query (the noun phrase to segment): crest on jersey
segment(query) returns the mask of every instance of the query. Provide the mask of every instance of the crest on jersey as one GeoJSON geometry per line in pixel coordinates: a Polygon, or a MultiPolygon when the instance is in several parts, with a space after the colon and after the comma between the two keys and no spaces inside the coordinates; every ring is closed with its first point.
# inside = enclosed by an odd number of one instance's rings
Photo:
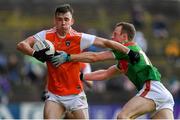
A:
{"type": "Polygon", "coordinates": [[[68,40],[65,42],[67,47],[71,45],[69,44],[72,43],[68,40]]]}

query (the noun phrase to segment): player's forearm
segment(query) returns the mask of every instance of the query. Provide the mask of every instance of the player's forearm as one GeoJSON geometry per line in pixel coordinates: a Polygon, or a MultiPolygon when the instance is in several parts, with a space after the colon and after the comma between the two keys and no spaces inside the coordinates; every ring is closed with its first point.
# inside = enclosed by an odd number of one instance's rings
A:
{"type": "Polygon", "coordinates": [[[18,50],[24,53],[24,54],[32,56],[34,50],[30,47],[31,46],[27,44],[27,43],[23,41],[17,44],[17,50],[18,50]]]}
{"type": "Polygon", "coordinates": [[[129,48],[117,42],[103,38],[99,37],[96,37],[94,43],[94,45],[102,47],[109,48],[117,50],[126,54],[128,54],[130,50],[129,48]]]}
{"type": "Polygon", "coordinates": [[[75,54],[71,54],[70,58],[71,56],[71,59],[70,60],[74,62],[87,62],[88,63],[95,62],[98,60],[98,56],[97,53],[93,52],[83,52],[85,53],[75,54]]]}
{"type": "Polygon", "coordinates": [[[89,81],[98,80],[104,80],[109,79],[116,74],[119,74],[120,72],[116,67],[116,65],[114,65],[112,66],[107,69],[98,70],[90,73],[84,74],[83,79],[86,80],[91,80],[89,81]]]}
{"type": "Polygon", "coordinates": [[[100,80],[104,80],[109,76],[106,74],[106,70],[99,70],[89,73],[84,74],[83,79],[89,81],[87,80],[91,81],[100,80]]]}
{"type": "Polygon", "coordinates": [[[126,54],[129,54],[127,53],[131,50],[129,48],[117,42],[110,40],[108,40],[104,42],[104,45],[109,48],[114,49],[115,49],[122,52],[126,54]]]}
{"type": "Polygon", "coordinates": [[[94,62],[108,60],[114,60],[114,57],[111,51],[103,51],[101,52],[86,52],[78,54],[71,54],[71,59],[70,60],[74,62],[78,62],[77,61],[81,62],[85,62],[89,63],[94,62]]]}

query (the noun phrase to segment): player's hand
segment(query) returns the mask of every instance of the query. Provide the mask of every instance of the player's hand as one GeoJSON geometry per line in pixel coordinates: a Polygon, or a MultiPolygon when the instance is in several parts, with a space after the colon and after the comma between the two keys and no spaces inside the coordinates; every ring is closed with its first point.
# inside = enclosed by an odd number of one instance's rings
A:
{"type": "Polygon", "coordinates": [[[57,67],[65,62],[71,61],[70,60],[70,55],[63,51],[56,51],[54,55],[51,59],[51,63],[56,67],[57,67]]]}
{"type": "Polygon", "coordinates": [[[140,58],[140,56],[139,52],[136,52],[132,50],[130,50],[128,54],[130,61],[130,63],[134,65],[135,63],[139,62],[140,58]]]}
{"type": "Polygon", "coordinates": [[[49,50],[49,47],[47,47],[43,49],[38,51],[34,51],[33,55],[32,56],[36,58],[38,60],[42,62],[43,62],[47,61],[51,59],[53,55],[47,55],[45,52],[49,50]]]}

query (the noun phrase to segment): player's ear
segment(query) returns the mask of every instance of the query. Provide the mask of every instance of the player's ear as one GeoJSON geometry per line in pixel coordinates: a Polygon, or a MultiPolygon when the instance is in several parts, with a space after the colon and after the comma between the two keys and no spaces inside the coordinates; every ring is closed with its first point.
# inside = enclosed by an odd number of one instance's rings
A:
{"type": "Polygon", "coordinates": [[[73,25],[75,21],[74,18],[72,18],[71,23],[71,25],[73,25]]]}
{"type": "Polygon", "coordinates": [[[123,34],[123,38],[127,40],[128,39],[128,35],[127,34],[123,34]]]}

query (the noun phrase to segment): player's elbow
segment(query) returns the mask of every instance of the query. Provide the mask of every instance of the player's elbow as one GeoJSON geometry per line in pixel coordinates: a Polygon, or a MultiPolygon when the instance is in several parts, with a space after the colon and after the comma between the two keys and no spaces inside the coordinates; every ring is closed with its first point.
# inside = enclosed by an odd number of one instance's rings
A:
{"type": "Polygon", "coordinates": [[[110,40],[106,40],[105,42],[104,40],[104,46],[106,47],[110,47],[111,45],[111,41],[110,40]]]}
{"type": "Polygon", "coordinates": [[[91,62],[95,62],[100,61],[100,60],[97,53],[91,53],[89,56],[90,63],[91,62]]]}
{"type": "Polygon", "coordinates": [[[19,42],[16,47],[17,50],[22,50],[25,46],[26,43],[23,41],[21,42],[19,42]]]}
{"type": "Polygon", "coordinates": [[[23,42],[19,42],[16,47],[17,50],[19,50],[24,46],[23,42]]]}

